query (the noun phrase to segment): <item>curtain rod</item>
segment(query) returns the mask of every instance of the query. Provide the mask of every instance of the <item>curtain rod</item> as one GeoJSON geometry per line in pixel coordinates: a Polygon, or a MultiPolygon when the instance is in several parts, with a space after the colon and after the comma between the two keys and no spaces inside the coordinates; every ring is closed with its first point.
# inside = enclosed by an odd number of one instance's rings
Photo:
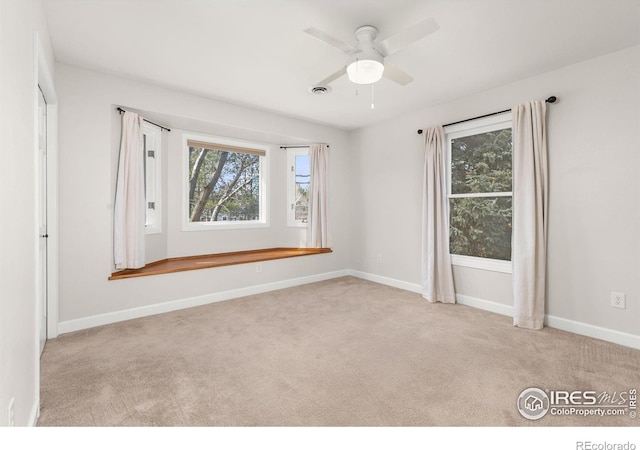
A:
{"type": "MultiPolygon", "coordinates": [[[[492,116],[512,111],[510,109],[500,111],[475,117],[466,119],[451,123],[443,125],[443,128],[449,126],[470,121],[478,119],[492,116]]],[[[558,100],[556,96],[551,96],[544,101],[550,103],[554,103],[558,100]]],[[[423,129],[418,129],[417,131],[418,135],[423,133],[423,129]]]]}
{"type": "MultiPolygon", "coordinates": [[[[168,128],[153,122],[149,120],[143,118],[144,121],[154,125],[169,132],[171,132],[171,129],[168,128]]],[[[117,109],[120,114],[124,113],[126,111],[120,107],[115,108],[117,109]]]]}
{"type": "MultiPolygon", "coordinates": [[[[296,145],[280,146],[280,149],[297,148],[308,148],[312,145],[319,145],[317,144],[310,144],[308,145],[296,145]]],[[[328,144],[320,143],[320,145],[326,145],[328,149],[330,147],[328,144]]]]}

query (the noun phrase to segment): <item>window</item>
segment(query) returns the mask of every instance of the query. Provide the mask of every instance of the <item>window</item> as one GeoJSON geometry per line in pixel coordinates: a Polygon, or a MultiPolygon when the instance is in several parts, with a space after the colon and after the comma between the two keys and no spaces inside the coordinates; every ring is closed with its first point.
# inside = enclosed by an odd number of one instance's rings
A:
{"type": "Polygon", "coordinates": [[[259,227],[267,225],[266,186],[268,146],[211,136],[184,135],[184,212],[183,229],[192,230],[259,227]]]}
{"type": "Polygon", "coordinates": [[[451,126],[446,128],[449,161],[448,192],[449,203],[450,249],[453,264],[511,273],[512,189],[512,154],[511,113],[506,113],[451,126]]]}
{"type": "Polygon", "coordinates": [[[162,232],[161,195],[161,136],[161,129],[144,121],[142,127],[143,139],[144,161],[145,189],[146,217],[145,224],[145,230],[146,234],[153,234],[162,232]]]}
{"type": "Polygon", "coordinates": [[[288,183],[288,194],[287,198],[288,204],[288,226],[306,226],[308,214],[308,206],[310,179],[309,148],[288,148],[287,153],[288,183]]]}

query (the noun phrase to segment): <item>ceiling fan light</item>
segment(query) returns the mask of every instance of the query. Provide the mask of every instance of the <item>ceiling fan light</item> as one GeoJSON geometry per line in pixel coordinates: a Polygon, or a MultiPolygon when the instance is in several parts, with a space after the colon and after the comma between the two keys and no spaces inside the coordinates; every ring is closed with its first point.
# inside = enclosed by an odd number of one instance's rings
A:
{"type": "Polygon", "coordinates": [[[381,62],[374,59],[356,59],[347,66],[347,73],[350,80],[357,84],[370,84],[379,81],[382,77],[384,70],[384,66],[381,62]]]}

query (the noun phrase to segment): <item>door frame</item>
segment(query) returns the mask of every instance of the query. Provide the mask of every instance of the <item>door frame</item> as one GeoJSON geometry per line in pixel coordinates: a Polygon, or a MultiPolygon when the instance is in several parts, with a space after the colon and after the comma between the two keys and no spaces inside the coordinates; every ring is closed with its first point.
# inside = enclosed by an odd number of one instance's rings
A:
{"type": "Polygon", "coordinates": [[[47,328],[48,310],[48,263],[47,206],[47,193],[48,189],[47,182],[47,129],[47,103],[43,92],[39,89],[37,114],[38,118],[38,152],[37,156],[38,166],[36,175],[37,181],[36,195],[38,207],[38,213],[36,218],[38,226],[38,258],[36,262],[37,271],[36,296],[38,300],[38,306],[37,311],[39,319],[37,325],[39,329],[39,352],[41,357],[48,338],[47,328]]]}
{"type": "MultiPolygon", "coordinates": [[[[38,90],[42,90],[46,102],[47,130],[47,224],[48,228],[47,257],[47,339],[58,337],[58,260],[59,240],[58,211],[58,101],[51,73],[38,32],[34,32],[34,87],[33,91],[34,111],[37,111],[38,99],[38,90]]],[[[38,223],[35,223],[36,253],[36,303],[40,302],[40,289],[38,277],[41,270],[38,254],[39,242],[38,223]]],[[[38,116],[34,113],[34,143],[35,173],[38,173],[39,162],[37,157],[38,137],[38,116]]],[[[39,348],[40,320],[40,314],[36,323],[36,333],[38,337],[36,344],[39,348]]],[[[36,199],[34,207],[39,208],[40,197],[39,190],[36,189],[36,199]]],[[[39,177],[35,177],[36,188],[39,184],[39,177]]],[[[36,314],[40,313],[40,307],[36,304],[36,314]]],[[[38,359],[40,354],[38,350],[38,359]]]]}

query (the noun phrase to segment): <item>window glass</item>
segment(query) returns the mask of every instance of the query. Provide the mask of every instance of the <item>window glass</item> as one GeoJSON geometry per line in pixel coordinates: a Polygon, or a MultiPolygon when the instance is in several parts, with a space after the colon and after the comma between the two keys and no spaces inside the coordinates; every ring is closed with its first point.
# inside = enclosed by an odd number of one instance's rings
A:
{"type": "Polygon", "coordinates": [[[287,197],[288,205],[288,226],[306,226],[308,215],[308,208],[310,179],[309,150],[306,146],[305,148],[289,148],[287,157],[288,167],[288,193],[287,197]]]}
{"type": "Polygon", "coordinates": [[[309,156],[307,155],[296,155],[295,158],[295,220],[307,223],[310,179],[309,156]]]}
{"type": "Polygon", "coordinates": [[[483,197],[479,198],[450,198],[450,252],[454,254],[510,261],[511,257],[511,229],[512,197],[483,197]]]}
{"type": "Polygon", "coordinates": [[[457,138],[451,140],[451,194],[502,192],[510,192],[512,188],[512,143],[511,128],[457,138]]]}
{"type": "Polygon", "coordinates": [[[188,205],[186,212],[186,222],[200,227],[210,225],[225,224],[229,226],[248,224],[266,224],[266,210],[264,190],[266,148],[245,147],[240,143],[224,141],[221,137],[219,142],[213,137],[209,140],[200,137],[196,139],[187,139],[187,161],[186,201],[188,205]]]}
{"type": "MultiPolygon", "coordinates": [[[[461,124],[446,130],[449,156],[449,205],[450,251],[454,264],[462,262],[464,266],[469,261],[468,257],[504,261],[511,261],[512,209],[512,139],[510,115],[502,115],[461,124]],[[466,257],[456,259],[457,255],[466,257]]],[[[472,267],[482,267],[481,263],[472,267]]]]}

